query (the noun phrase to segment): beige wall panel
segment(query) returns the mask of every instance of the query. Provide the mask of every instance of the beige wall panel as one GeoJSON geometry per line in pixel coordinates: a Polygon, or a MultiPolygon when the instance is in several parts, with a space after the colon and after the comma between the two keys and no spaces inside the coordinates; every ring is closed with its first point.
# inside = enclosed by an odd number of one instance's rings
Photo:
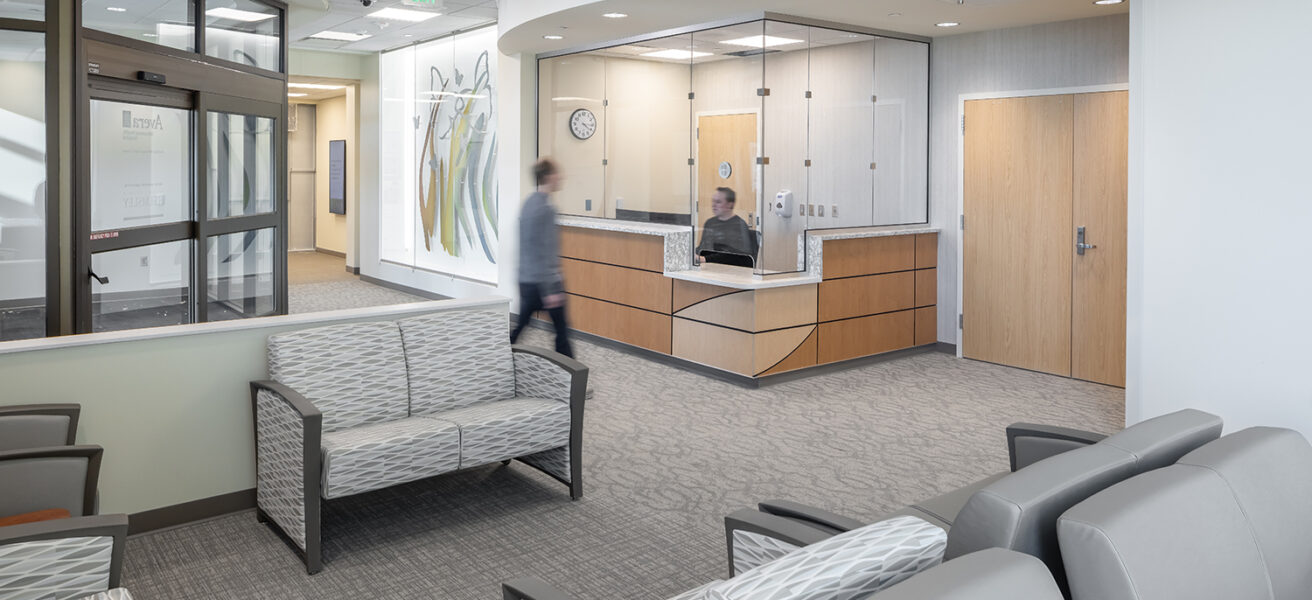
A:
{"type": "Polygon", "coordinates": [[[759,289],[755,291],[755,331],[766,331],[815,323],[817,315],[818,293],[818,284],[759,289]]]}
{"type": "Polygon", "coordinates": [[[750,293],[749,291],[681,280],[673,280],[673,308],[676,312],[702,301],[716,297],[734,293],[750,293]]]}
{"type": "Polygon", "coordinates": [[[825,241],[823,249],[823,277],[826,279],[883,273],[913,269],[915,264],[915,237],[908,235],[836,240],[825,241]]]}
{"type": "Polygon", "coordinates": [[[673,317],[673,356],[749,376],[754,375],[754,334],[673,317]]]}
{"type": "Polygon", "coordinates": [[[1079,95],[1075,97],[1075,146],[1074,227],[1087,227],[1087,242],[1097,246],[1081,255],[1073,255],[1072,336],[1071,373],[1073,377],[1115,386],[1125,386],[1127,229],[1128,91],[1079,95]]]}
{"type": "Polygon", "coordinates": [[[671,350],[671,333],[670,316],[570,294],[568,299],[567,316],[572,328],[610,339],[668,354],[671,350]]]}
{"type": "Polygon", "coordinates": [[[664,263],[664,240],[661,236],[625,233],[574,227],[560,227],[560,253],[562,257],[572,258],[653,271],[659,273],[663,271],[664,263]]]}
{"type": "Polygon", "coordinates": [[[966,221],[964,243],[962,351],[965,357],[1066,376],[1070,374],[1071,324],[1071,263],[1073,251],[1071,200],[1073,180],[1073,98],[1066,95],[966,101],[964,206],[966,221]]]}
{"type": "Polygon", "coordinates": [[[906,348],[914,345],[914,324],[913,311],[898,312],[820,324],[817,363],[824,364],[906,348]]]}
{"type": "Polygon", "coordinates": [[[914,340],[914,344],[918,346],[935,343],[937,341],[936,336],[936,328],[937,308],[933,306],[915,309],[914,314],[915,323],[914,340]]]}
{"type": "Polygon", "coordinates": [[[593,55],[580,54],[537,61],[539,70],[538,127],[538,155],[552,158],[558,166],[565,182],[563,188],[552,197],[561,214],[600,217],[614,217],[613,208],[605,205],[603,187],[606,168],[602,165],[606,136],[605,110],[603,104],[605,93],[605,58],[593,55]],[[578,109],[590,110],[597,120],[597,130],[589,139],[579,140],[570,133],[569,118],[578,109]]]}
{"type": "Polygon", "coordinates": [[[570,293],[613,302],[633,307],[669,314],[671,306],[671,279],[653,272],[564,258],[561,263],[566,291],[570,293]]]}
{"type": "Polygon", "coordinates": [[[915,271],[915,307],[921,307],[937,305],[937,269],[925,269],[915,271]]]}
{"type": "Polygon", "coordinates": [[[691,170],[687,163],[689,157],[690,135],[687,93],[690,87],[688,64],[605,57],[607,105],[605,109],[606,138],[605,195],[608,208],[690,215],[691,170]]]}
{"type": "Polygon", "coordinates": [[[815,325],[805,326],[759,333],[754,336],[754,375],[765,372],[789,356],[802,345],[805,341],[815,330],[815,325]]]}
{"type": "Polygon", "coordinates": [[[818,327],[813,329],[804,341],[791,353],[784,359],[758,376],[770,375],[816,365],[818,340],[818,327]]]}
{"type": "Polygon", "coordinates": [[[316,114],[315,135],[315,181],[314,186],[315,206],[314,223],[315,229],[314,242],[316,247],[344,254],[348,251],[348,215],[330,213],[329,208],[329,142],[335,140],[346,140],[348,163],[346,167],[348,212],[350,212],[349,202],[353,201],[355,176],[352,157],[356,144],[354,132],[349,129],[348,105],[346,95],[319,102],[316,109],[312,114],[316,114]]]}
{"type": "Polygon", "coordinates": [[[711,199],[716,187],[729,187],[735,191],[734,214],[742,218],[751,226],[756,209],[753,173],[755,169],[753,152],[757,143],[757,122],[756,113],[727,115],[703,116],[698,118],[697,161],[698,211],[696,222],[699,226],[713,216],[711,199]],[[717,171],[721,162],[728,162],[732,166],[731,175],[726,179],[719,176],[717,171]]]}
{"type": "Polygon", "coordinates": [[[698,321],[729,327],[749,332],[755,331],[755,302],[753,293],[749,290],[742,293],[731,294],[715,297],[695,304],[677,312],[677,316],[698,321]]]}
{"type": "Polygon", "coordinates": [[[937,266],[938,233],[916,234],[915,265],[915,269],[933,268],[937,266]]]}
{"type": "Polygon", "coordinates": [[[915,289],[915,276],[913,271],[823,281],[819,286],[818,318],[822,322],[913,308],[915,289]]]}

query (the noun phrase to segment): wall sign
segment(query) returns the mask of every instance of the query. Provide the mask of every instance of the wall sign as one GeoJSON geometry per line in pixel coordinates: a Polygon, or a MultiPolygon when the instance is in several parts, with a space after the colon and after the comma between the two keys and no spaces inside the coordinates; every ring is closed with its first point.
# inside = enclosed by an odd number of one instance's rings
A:
{"type": "Polygon", "coordinates": [[[346,215],[346,140],[330,140],[329,145],[329,213],[346,215]]]}

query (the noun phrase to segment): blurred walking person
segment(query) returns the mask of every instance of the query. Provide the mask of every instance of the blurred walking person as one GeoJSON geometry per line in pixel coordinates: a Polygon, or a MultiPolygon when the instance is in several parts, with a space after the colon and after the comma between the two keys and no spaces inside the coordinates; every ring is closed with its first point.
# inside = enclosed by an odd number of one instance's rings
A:
{"type": "Polygon", "coordinates": [[[519,225],[519,253],[518,274],[520,297],[518,321],[510,336],[512,344],[516,341],[535,313],[541,310],[546,310],[555,328],[555,351],[573,358],[566,318],[565,296],[559,258],[559,230],[556,221],[557,212],[550,195],[560,189],[562,178],[555,163],[546,157],[535,162],[532,168],[536,189],[526,200],[521,210],[519,225]]]}

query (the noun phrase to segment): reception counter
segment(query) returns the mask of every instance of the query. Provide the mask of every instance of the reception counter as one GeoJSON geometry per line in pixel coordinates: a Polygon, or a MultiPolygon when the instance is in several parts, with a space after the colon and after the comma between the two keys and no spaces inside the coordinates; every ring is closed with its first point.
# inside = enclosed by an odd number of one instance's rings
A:
{"type": "Polygon", "coordinates": [[[876,227],[812,232],[807,237],[807,270],[797,273],[759,276],[744,268],[711,264],[691,265],[692,231],[685,227],[561,216],[561,257],[572,327],[583,332],[668,355],[751,379],[934,343],[936,339],[936,280],[937,230],[925,227],[876,227]]]}

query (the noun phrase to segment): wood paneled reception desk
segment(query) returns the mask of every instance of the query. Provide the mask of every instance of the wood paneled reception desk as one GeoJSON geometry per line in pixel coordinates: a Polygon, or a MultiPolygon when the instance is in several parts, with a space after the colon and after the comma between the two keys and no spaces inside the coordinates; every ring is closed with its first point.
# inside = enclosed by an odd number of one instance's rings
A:
{"type": "Polygon", "coordinates": [[[691,265],[692,230],[686,227],[561,216],[561,258],[573,329],[707,366],[750,379],[935,343],[937,230],[920,226],[875,227],[811,232],[807,235],[807,271],[761,277],[744,268],[711,264],[691,265]]]}

